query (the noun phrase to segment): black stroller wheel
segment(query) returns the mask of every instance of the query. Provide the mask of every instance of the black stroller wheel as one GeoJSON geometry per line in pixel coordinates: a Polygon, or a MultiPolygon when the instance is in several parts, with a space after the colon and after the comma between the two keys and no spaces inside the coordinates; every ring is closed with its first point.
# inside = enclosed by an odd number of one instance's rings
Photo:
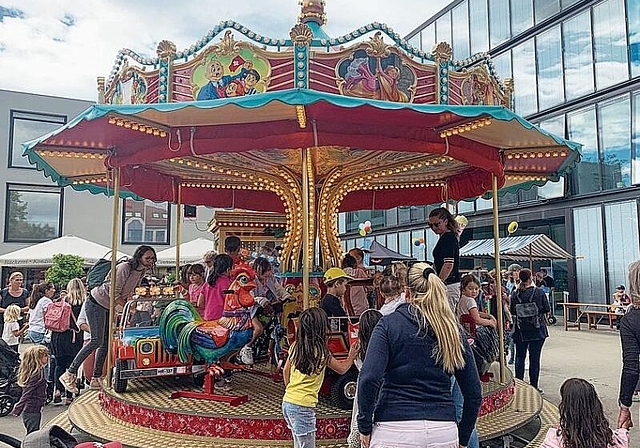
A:
{"type": "Polygon", "coordinates": [[[3,417],[9,415],[13,409],[15,402],[14,398],[12,396],[8,395],[1,395],[0,398],[0,417],[3,417]]]}

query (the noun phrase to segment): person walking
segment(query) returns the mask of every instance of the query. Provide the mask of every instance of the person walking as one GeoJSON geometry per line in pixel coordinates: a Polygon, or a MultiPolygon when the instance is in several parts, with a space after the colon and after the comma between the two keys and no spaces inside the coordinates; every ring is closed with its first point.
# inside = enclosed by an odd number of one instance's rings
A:
{"type": "Polygon", "coordinates": [[[550,306],[546,294],[539,288],[535,286],[531,269],[522,269],[519,273],[520,282],[511,297],[511,313],[515,321],[514,330],[512,335],[516,349],[515,370],[515,377],[523,381],[527,352],[529,356],[529,374],[530,384],[541,393],[544,393],[539,387],[540,361],[542,349],[545,341],[549,335],[546,324],[546,314],[550,312],[550,306]]]}
{"type": "Polygon", "coordinates": [[[438,208],[431,211],[428,220],[428,224],[432,231],[440,237],[435,245],[432,253],[434,261],[434,268],[439,278],[443,281],[446,286],[447,296],[449,300],[451,309],[455,311],[460,297],[459,249],[458,230],[458,223],[453,215],[445,208],[438,208]]]}
{"type": "Polygon", "coordinates": [[[381,318],[371,336],[358,382],[358,426],[363,447],[380,448],[389,446],[424,447],[438,446],[444,448],[466,447],[473,431],[482,399],[480,383],[472,351],[449,304],[445,286],[434,269],[426,263],[417,263],[410,268],[408,276],[412,302],[399,305],[395,312],[381,318]],[[461,421],[457,423],[456,408],[452,394],[452,379],[455,375],[464,399],[461,421]]]}
{"type": "MultiPolygon", "coordinates": [[[[67,391],[75,394],[79,393],[77,385],[77,373],[84,360],[96,349],[96,354],[90,388],[96,390],[102,388],[103,367],[107,354],[109,334],[110,286],[110,281],[105,281],[104,283],[92,289],[87,298],[86,312],[91,333],[91,341],[81,349],[75,357],[66,371],[60,376],[60,381],[67,391]]],[[[117,265],[115,275],[115,289],[114,293],[116,305],[123,305],[134,294],[135,290],[148,270],[154,266],[156,261],[156,252],[151,246],[142,245],[137,248],[132,258],[126,262],[117,265]]],[[[107,277],[111,276],[111,271],[107,277]]]]}
{"type": "Polygon", "coordinates": [[[49,350],[43,345],[37,345],[29,346],[23,354],[18,374],[18,385],[23,388],[21,398],[15,405],[13,411],[13,415],[18,416],[22,415],[22,418],[27,434],[39,430],[42,417],[42,410],[46,402],[47,396],[47,377],[45,369],[49,362],[49,350]]]}

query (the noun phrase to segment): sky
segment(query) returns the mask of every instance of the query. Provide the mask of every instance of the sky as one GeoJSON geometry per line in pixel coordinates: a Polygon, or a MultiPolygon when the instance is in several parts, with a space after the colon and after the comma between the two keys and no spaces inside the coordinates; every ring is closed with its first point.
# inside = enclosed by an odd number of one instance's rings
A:
{"type": "MultiPolygon", "coordinates": [[[[145,57],[153,57],[159,41],[167,39],[175,43],[178,51],[188,48],[222,20],[234,20],[262,35],[275,38],[287,38],[300,10],[297,0],[240,0],[225,2],[218,1],[114,0],[0,0],[0,89],[11,90],[90,100],[97,100],[96,80],[98,76],[108,77],[120,48],[128,48],[145,57]]],[[[393,1],[369,0],[326,0],[326,11],[328,22],[324,29],[332,37],[343,35],[371,22],[385,22],[403,37],[447,5],[452,0],[397,0],[393,1]]]]}

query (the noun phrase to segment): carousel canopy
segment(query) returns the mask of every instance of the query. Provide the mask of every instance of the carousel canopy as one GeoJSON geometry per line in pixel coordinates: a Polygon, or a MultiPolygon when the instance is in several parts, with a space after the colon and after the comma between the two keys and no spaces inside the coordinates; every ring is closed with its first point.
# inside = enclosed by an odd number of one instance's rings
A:
{"type": "MultiPolygon", "coordinates": [[[[510,237],[499,238],[500,256],[504,259],[521,261],[532,260],[542,260],[565,259],[574,258],[550,238],[543,234],[510,237]]],[[[460,257],[473,258],[490,257],[494,257],[494,239],[471,240],[460,249],[460,257]]]]}
{"type": "Polygon", "coordinates": [[[285,207],[272,187],[284,178],[284,186],[301,176],[301,147],[312,147],[316,179],[340,178],[349,180],[339,211],[421,204],[441,201],[447,194],[450,199],[463,199],[479,195],[490,189],[492,173],[499,176],[501,185],[539,179],[556,178],[579,159],[578,145],[537,128],[503,106],[463,106],[401,103],[349,97],[302,89],[294,89],[234,98],[183,103],[132,105],[95,105],[58,130],[26,145],[25,153],[31,162],[60,185],[97,193],[109,191],[108,168],[121,167],[124,193],[158,201],[176,202],[177,186],[182,186],[182,203],[282,212],[285,207]],[[443,132],[467,124],[470,130],[443,138],[443,132]],[[285,172],[293,173],[288,180],[285,172]]]}
{"type": "MultiPolygon", "coordinates": [[[[196,238],[196,239],[180,244],[180,263],[195,263],[202,262],[204,254],[208,251],[214,249],[214,244],[212,240],[204,238],[196,238]]],[[[176,247],[174,246],[157,253],[157,266],[175,266],[176,260],[176,247]]]]}
{"type": "MultiPolygon", "coordinates": [[[[98,260],[110,254],[110,249],[97,243],[73,236],[65,236],[49,241],[37,244],[5,254],[0,256],[0,266],[48,266],[53,264],[53,256],[57,254],[74,255],[83,257],[85,266],[91,266],[98,260]]],[[[126,257],[126,254],[118,252],[118,258],[126,257]]]]}

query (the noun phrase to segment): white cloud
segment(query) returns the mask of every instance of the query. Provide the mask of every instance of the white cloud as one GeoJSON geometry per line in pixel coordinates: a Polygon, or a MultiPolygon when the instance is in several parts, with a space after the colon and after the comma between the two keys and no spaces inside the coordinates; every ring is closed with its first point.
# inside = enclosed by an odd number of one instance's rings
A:
{"type": "MultiPolygon", "coordinates": [[[[157,43],[164,39],[173,41],[179,50],[187,48],[222,20],[232,19],[265,36],[286,38],[297,17],[300,8],[295,0],[246,0],[239,2],[207,2],[184,0],[180,2],[144,0],[89,0],[80,2],[75,0],[15,0],[0,6],[24,12],[24,17],[5,16],[0,24],[0,89],[14,90],[76,98],[96,99],[96,77],[108,76],[120,48],[129,48],[142,55],[154,56],[157,43]]],[[[427,6],[420,0],[396,0],[393,4],[379,0],[327,0],[326,11],[329,23],[323,28],[331,36],[339,36],[374,21],[387,23],[403,36],[448,4],[450,0],[434,0],[427,6]]]]}

